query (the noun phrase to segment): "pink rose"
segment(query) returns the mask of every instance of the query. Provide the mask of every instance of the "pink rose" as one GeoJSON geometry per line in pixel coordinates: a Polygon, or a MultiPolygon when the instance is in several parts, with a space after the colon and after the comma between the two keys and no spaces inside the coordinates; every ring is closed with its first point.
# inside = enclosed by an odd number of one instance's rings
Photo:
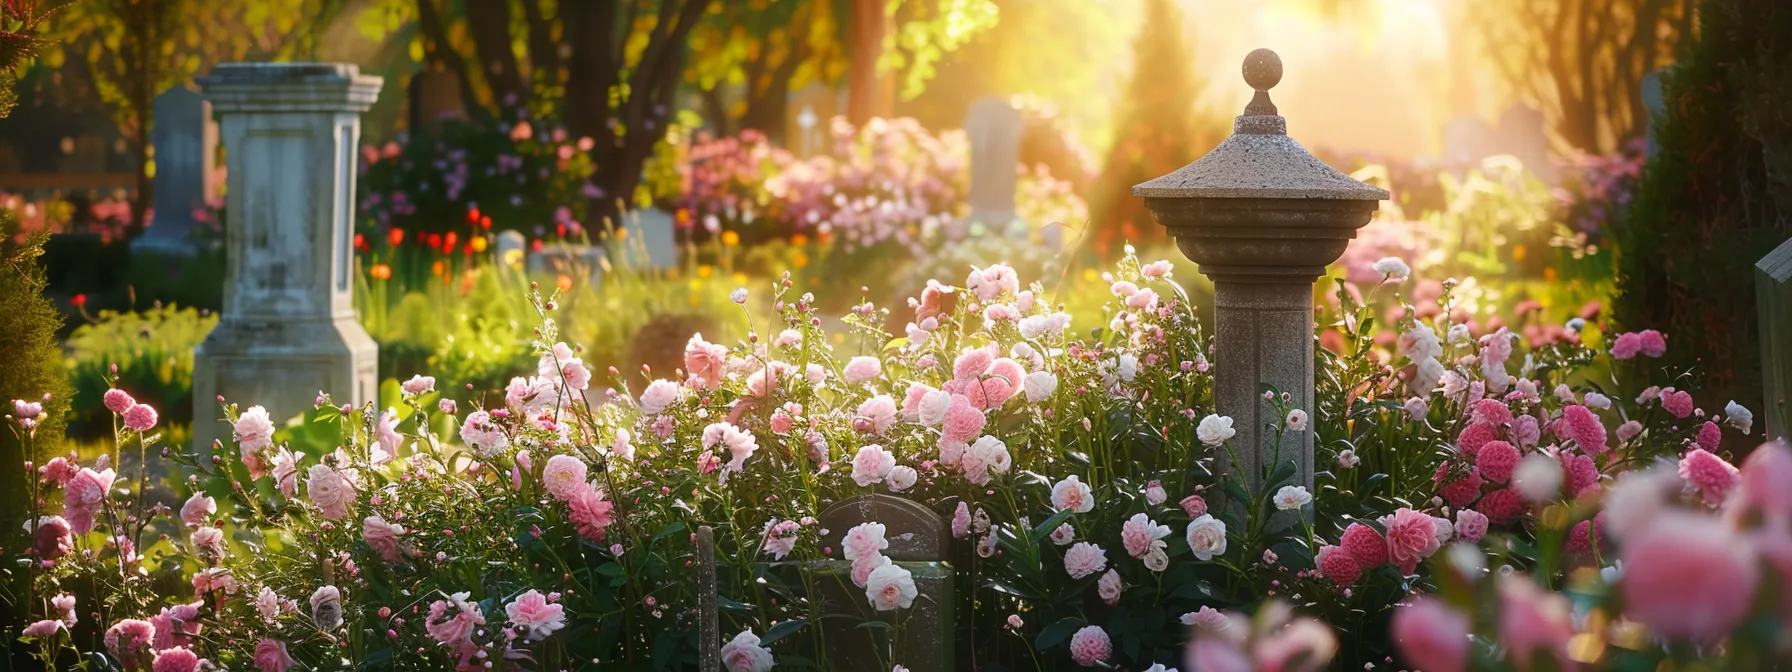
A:
{"type": "Polygon", "coordinates": [[[1117,572],[1113,569],[1108,569],[1097,582],[1098,595],[1109,605],[1113,606],[1117,604],[1121,595],[1123,587],[1122,582],[1117,572]]]}
{"type": "Polygon", "coordinates": [[[1570,610],[1567,598],[1540,588],[1531,579],[1519,573],[1499,578],[1498,590],[1500,598],[1499,621],[1499,639],[1508,649],[1508,660],[1532,660],[1539,650],[1551,653],[1560,661],[1566,661],[1566,645],[1574,633],[1570,617],[1570,610]]]}
{"type": "Polygon", "coordinates": [[[640,398],[640,410],[647,415],[656,415],[678,400],[680,392],[678,385],[670,381],[662,380],[655,380],[647,386],[640,398]]]}
{"type": "Polygon", "coordinates": [[[202,526],[193,532],[191,540],[197,555],[203,558],[222,558],[224,554],[223,533],[218,528],[207,526],[202,526]]]}
{"type": "Polygon", "coordinates": [[[155,409],[146,404],[137,404],[126,410],[122,415],[125,426],[130,429],[139,433],[148,431],[154,427],[159,419],[155,409]]]}
{"type": "Polygon", "coordinates": [[[564,627],[566,619],[563,606],[556,603],[550,603],[544,595],[537,590],[532,589],[522,594],[504,608],[512,626],[524,630],[528,641],[543,641],[554,632],[564,627]]]}
{"type": "Polygon", "coordinates": [[[85,534],[94,528],[94,516],[107,496],[116,475],[110,468],[97,472],[89,468],[84,468],[65,486],[63,515],[69,524],[71,531],[77,535],[85,534]]]}
{"type": "Polygon", "coordinates": [[[1707,504],[1716,505],[1721,503],[1733,488],[1741,482],[1738,469],[1720,457],[1701,448],[1696,448],[1686,453],[1679,463],[1678,474],[1690,485],[1699,491],[1707,504]]]}
{"type": "Polygon", "coordinates": [[[1204,498],[1197,494],[1183,498],[1180,502],[1180,505],[1187,514],[1192,518],[1197,518],[1207,513],[1208,508],[1204,498]]]}
{"type": "Polygon", "coordinates": [[[860,448],[852,462],[853,468],[852,477],[855,482],[862,487],[881,482],[887,477],[896,465],[896,457],[880,446],[869,445],[860,448]]]}
{"type": "Polygon", "coordinates": [[[293,666],[294,662],[288,651],[286,643],[282,641],[270,638],[262,638],[256,645],[253,655],[253,663],[260,672],[287,672],[293,666]]]}
{"type": "Polygon", "coordinates": [[[1781,520],[1792,518],[1792,489],[1785,484],[1792,483],[1792,451],[1784,441],[1775,441],[1760,446],[1745,459],[1739,473],[1740,498],[1739,507],[1757,509],[1781,520]]]}
{"type": "Polygon", "coordinates": [[[306,483],[309,495],[326,519],[339,520],[349,515],[349,507],[356,501],[356,491],[353,483],[345,474],[320,463],[311,466],[308,471],[306,483]]]}
{"type": "Polygon", "coordinates": [[[1665,336],[1656,330],[1651,329],[1636,333],[1639,353],[1652,358],[1659,358],[1665,355],[1666,347],[1665,336]]]}
{"type": "Polygon", "coordinates": [[[942,435],[945,440],[961,443],[968,443],[980,434],[986,423],[986,419],[982,411],[978,409],[964,395],[954,394],[951,398],[951,404],[945,414],[942,424],[942,435]]]}
{"type": "Polygon", "coordinates": [[[70,526],[66,520],[59,516],[47,516],[40,520],[36,529],[33,546],[38,557],[46,561],[54,561],[72,551],[73,542],[70,526]]]}
{"type": "MultiPolygon", "coordinates": [[[[1383,537],[1371,527],[1358,523],[1353,523],[1347,528],[1340,541],[1340,545],[1348,552],[1361,568],[1374,569],[1389,562],[1389,545],[1383,537]]],[[[1431,530],[1427,530],[1428,536],[1431,530]]]]}
{"type": "Polygon", "coordinates": [[[1596,415],[1586,407],[1579,405],[1570,405],[1563,408],[1563,416],[1556,432],[1564,438],[1572,439],[1581,450],[1594,455],[1602,454],[1608,450],[1606,430],[1596,415]]]}
{"type": "Polygon", "coordinates": [[[79,473],[80,467],[65,457],[56,457],[39,468],[40,477],[46,481],[60,485],[65,485],[79,473]]]}
{"type": "Polygon", "coordinates": [[[858,407],[855,419],[865,420],[869,433],[882,435],[895,425],[897,414],[897,409],[893,398],[888,395],[878,395],[866,401],[858,407]]]}
{"type": "Polygon", "coordinates": [[[272,445],[273,425],[266,410],[260,406],[252,406],[241,414],[233,425],[233,431],[240,448],[246,456],[272,445]]]}
{"type": "Polygon", "coordinates": [[[1664,409],[1669,411],[1677,419],[1684,419],[1693,413],[1694,404],[1690,394],[1684,391],[1668,391],[1664,390],[1661,394],[1660,400],[1664,409]]]}
{"type": "Polygon", "coordinates": [[[64,623],[59,620],[40,620],[29,625],[21,631],[20,636],[24,638],[43,639],[54,635],[64,628],[64,623]]]}
{"type": "Polygon", "coordinates": [[[1348,586],[1356,582],[1361,576],[1362,568],[1353,555],[1341,546],[1329,545],[1321,547],[1316,557],[1316,563],[1320,572],[1339,586],[1348,586]]]}
{"type": "Polygon", "coordinates": [[[1467,668],[1470,650],[1470,623],[1467,616],[1449,607],[1438,599],[1426,597],[1396,608],[1390,626],[1392,636],[1400,651],[1405,662],[1429,672],[1464,672],[1467,668]]]}
{"type": "Polygon", "coordinates": [[[1503,483],[1509,481],[1521,457],[1519,451],[1508,443],[1496,440],[1487,443],[1478,450],[1475,462],[1481,476],[1496,483],[1503,483]]]}
{"type": "Polygon", "coordinates": [[[1405,574],[1412,575],[1420,561],[1436,552],[1440,545],[1437,533],[1437,525],[1430,516],[1407,508],[1400,508],[1386,525],[1389,556],[1392,562],[1405,574]]]}
{"type": "Polygon", "coordinates": [[[594,542],[602,542],[605,537],[605,528],[613,522],[613,504],[603,498],[603,494],[592,484],[587,484],[575,491],[568,501],[570,517],[580,535],[594,542]]]}
{"type": "Polygon", "coordinates": [[[1051,501],[1055,510],[1073,510],[1083,514],[1093,510],[1095,502],[1092,490],[1085,484],[1081,483],[1078,476],[1070,475],[1053,486],[1051,493],[1051,501]]]}
{"type": "Polygon", "coordinates": [[[1753,547],[1717,519],[1679,512],[1658,515],[1641,534],[1625,540],[1622,557],[1624,572],[1620,583],[1627,617],[1651,626],[1657,634],[1674,639],[1689,639],[1701,642],[1714,641],[1734,630],[1749,610],[1758,578],[1758,568],[1753,547]]]}
{"type": "Polygon", "coordinates": [[[720,387],[724,379],[726,371],[727,347],[704,341],[700,333],[694,335],[687,343],[684,355],[684,363],[687,376],[687,384],[701,390],[714,390],[720,387]]]}
{"type": "Polygon", "coordinates": [[[123,389],[111,388],[104,393],[102,398],[105,406],[112,412],[121,415],[138,403],[123,389]]]}
{"type": "Polygon", "coordinates": [[[1641,348],[1640,337],[1635,333],[1626,333],[1618,336],[1610,347],[1611,356],[1618,360],[1628,360],[1634,358],[1639,352],[1641,348]]]}
{"type": "Polygon", "coordinates": [[[365,517],[362,528],[363,539],[374,552],[388,563],[396,563],[402,560],[399,538],[405,534],[405,530],[402,526],[388,522],[378,515],[365,517]]]}
{"type": "Polygon", "coordinates": [[[987,370],[997,356],[998,350],[993,345],[986,347],[967,350],[956,358],[953,365],[954,380],[962,382],[975,380],[987,370]]]}
{"type": "Polygon", "coordinates": [[[1461,540],[1472,543],[1480,541],[1487,532],[1489,520],[1486,515],[1471,509],[1459,509],[1457,514],[1455,525],[1456,536],[1461,540]]]}
{"type": "Polygon", "coordinates": [[[850,359],[842,371],[844,377],[849,384],[859,384],[877,378],[881,372],[881,363],[877,358],[868,356],[856,356],[850,359]]]}
{"type": "Polygon", "coordinates": [[[188,526],[198,526],[206,524],[217,511],[216,504],[214,499],[202,493],[194,493],[183,505],[180,511],[180,516],[184,524],[188,526]]]}
{"type": "Polygon", "coordinates": [[[1085,667],[1094,667],[1096,663],[1106,659],[1112,654],[1111,641],[1106,632],[1098,626],[1091,625],[1082,628],[1072,635],[1069,647],[1073,660],[1078,664],[1085,667]]]}
{"type": "Polygon", "coordinates": [[[951,522],[951,528],[953,536],[961,539],[965,538],[968,534],[971,518],[969,513],[968,506],[965,502],[960,501],[957,506],[951,522]]]}
{"type": "Polygon", "coordinates": [[[451,595],[449,600],[437,600],[430,605],[425,624],[426,630],[431,638],[444,645],[457,654],[473,647],[472,636],[477,626],[485,624],[485,619],[477,604],[467,602],[468,593],[461,592],[451,595]]]}
{"type": "Polygon", "coordinates": [[[194,672],[199,669],[201,661],[198,656],[185,647],[162,650],[157,652],[152,665],[153,672],[194,672]]]}
{"type": "Polygon", "coordinates": [[[143,654],[148,652],[155,637],[155,626],[148,621],[136,619],[125,619],[118,622],[106,631],[104,638],[105,645],[114,658],[126,663],[127,669],[135,669],[135,664],[143,654]]]}
{"type": "Polygon", "coordinates": [[[545,463],[542,475],[543,488],[552,496],[562,501],[567,501],[581,488],[585,486],[587,474],[587,465],[580,459],[570,455],[558,454],[549,458],[545,463]]]}
{"type": "Polygon", "coordinates": [[[1124,547],[1129,555],[1135,558],[1143,558],[1154,550],[1162,551],[1168,545],[1162,540],[1171,534],[1170,527],[1151,521],[1145,513],[1138,513],[1122,524],[1121,535],[1124,547]]]}
{"type": "Polygon", "coordinates": [[[396,431],[399,420],[396,410],[389,408],[381,414],[376,423],[374,434],[374,441],[370,446],[370,461],[376,465],[385,464],[396,457],[399,449],[403,442],[403,435],[396,431]]]}
{"type": "Polygon", "coordinates": [[[1086,542],[1079,542],[1066,551],[1064,559],[1065,568],[1069,576],[1074,579],[1080,579],[1100,571],[1107,566],[1105,551],[1097,545],[1086,542]]]}

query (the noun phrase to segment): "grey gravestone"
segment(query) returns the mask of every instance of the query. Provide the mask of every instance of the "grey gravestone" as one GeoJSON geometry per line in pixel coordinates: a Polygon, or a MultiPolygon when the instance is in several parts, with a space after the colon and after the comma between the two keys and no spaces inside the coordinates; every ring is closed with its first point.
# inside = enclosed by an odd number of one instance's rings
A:
{"type": "Polygon", "coordinates": [[[1493,129],[1483,120],[1476,116],[1459,116],[1449,121],[1443,131],[1443,155],[1445,160],[1452,164],[1469,164],[1477,162],[1489,154],[1486,147],[1488,139],[1493,135],[1493,129]]]}
{"type": "Polygon", "coordinates": [[[211,119],[211,107],[201,94],[183,86],[175,86],[155,98],[152,138],[155,166],[154,186],[155,200],[151,224],[133,244],[133,249],[142,249],[167,254],[190,255],[195,251],[190,236],[195,223],[193,211],[215,196],[214,179],[215,156],[218,143],[218,127],[211,119]]]}
{"type": "Polygon", "coordinates": [[[521,233],[513,230],[507,230],[499,233],[496,237],[494,248],[494,262],[502,269],[506,271],[515,270],[520,271],[524,269],[527,259],[527,240],[521,233]]]}
{"type": "Polygon", "coordinates": [[[605,252],[603,247],[594,245],[556,244],[543,246],[540,251],[529,255],[527,265],[528,274],[535,276],[548,275],[565,275],[576,278],[582,276],[587,278],[594,290],[600,285],[605,268],[605,252]]]}
{"type": "Polygon", "coordinates": [[[454,75],[438,65],[427,65],[413,76],[409,85],[410,123],[412,129],[421,130],[434,129],[444,118],[465,119],[465,108],[458,81],[454,75]]]}
{"type": "Polygon", "coordinates": [[[668,269],[676,266],[677,260],[673,216],[656,208],[629,211],[624,217],[626,235],[622,239],[622,260],[632,268],[668,269]]]}
{"type": "Polygon", "coordinates": [[[1792,239],[1780,245],[1757,263],[1755,274],[1760,339],[1762,350],[1764,403],[1759,414],[1766,438],[1785,438],[1790,418],[1787,396],[1792,395],[1792,239]]]}
{"type": "MultiPolygon", "coordinates": [[[[383,79],[360,74],[356,65],[329,63],[225,63],[198,82],[220,116],[229,172],[226,279],[221,320],[195,352],[193,387],[195,409],[211,408],[217,395],[246,406],[262,405],[277,424],[311,408],[317,391],[329,393],[336,403],[360,405],[376,398],[377,345],[358,321],[353,300],[355,261],[352,245],[358,137],[361,115],[376,101],[383,79]]],[[[194,445],[203,453],[215,438],[229,440],[229,431],[216,422],[197,422],[193,428],[194,445]]]]}
{"type": "Polygon", "coordinates": [[[886,525],[885,537],[889,544],[882,554],[911,572],[919,592],[910,608],[891,612],[877,612],[870,606],[863,589],[852,583],[850,563],[844,560],[822,561],[816,569],[826,612],[850,617],[824,619],[823,631],[830,660],[836,669],[882,672],[897,663],[914,672],[940,672],[956,669],[953,655],[955,594],[953,569],[948,561],[952,541],[948,524],[936,512],[910,500],[878,494],[850,498],[827,508],[817,519],[827,534],[822,537],[822,546],[840,550],[842,537],[854,526],[869,521],[886,525]],[[872,620],[890,622],[892,613],[901,626],[896,629],[858,627],[860,623],[872,620]]]}
{"type": "Polygon", "coordinates": [[[1656,117],[1664,114],[1666,110],[1661,80],[1662,70],[1656,70],[1645,75],[1640,84],[1641,99],[1644,106],[1644,117],[1646,149],[1646,156],[1653,157],[1657,151],[1654,123],[1656,117]]]}
{"type": "Polygon", "coordinates": [[[1559,170],[1549,157],[1549,144],[1545,129],[1545,118],[1542,112],[1523,104],[1511,106],[1501,114],[1496,131],[1496,138],[1491,149],[1498,153],[1510,154],[1518,158],[1527,170],[1546,184],[1555,185],[1559,180],[1559,170]]]}
{"type": "Polygon", "coordinates": [[[970,220],[1003,228],[1016,219],[1015,200],[1020,137],[1022,129],[1021,114],[1005,100],[990,98],[978,101],[971,106],[964,125],[970,148],[971,177],[969,203],[971,207],[970,220]]]}
{"type": "Polygon", "coordinates": [[[812,83],[788,94],[787,112],[792,115],[786,120],[786,135],[798,156],[805,158],[829,151],[831,134],[830,130],[831,120],[844,112],[843,92],[818,83],[812,83]]]}
{"type": "Polygon", "coordinates": [[[1315,399],[1313,317],[1313,286],[1390,194],[1356,180],[1319,161],[1286,133],[1286,120],[1279,115],[1267,91],[1282,78],[1281,62],[1274,52],[1260,48],[1247,56],[1243,69],[1246,82],[1257,92],[1241,116],[1235,118],[1234,133],[1211,152],[1183,168],[1132,188],[1203,274],[1213,280],[1215,301],[1215,360],[1225,363],[1216,369],[1214,393],[1218,414],[1232,418],[1238,464],[1230,464],[1255,488],[1261,486],[1266,466],[1295,462],[1297,472],[1294,484],[1313,489],[1313,431],[1287,432],[1278,438],[1267,429],[1283,419],[1261,396],[1265,384],[1290,396],[1292,406],[1313,413],[1315,399]]]}

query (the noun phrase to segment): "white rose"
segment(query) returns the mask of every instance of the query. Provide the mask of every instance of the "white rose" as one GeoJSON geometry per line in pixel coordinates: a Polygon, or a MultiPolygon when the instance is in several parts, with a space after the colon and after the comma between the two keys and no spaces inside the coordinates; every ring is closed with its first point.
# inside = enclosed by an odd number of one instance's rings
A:
{"type": "Polygon", "coordinates": [[[920,422],[923,426],[934,427],[939,426],[943,420],[952,403],[951,394],[941,390],[934,390],[928,392],[922,397],[918,416],[920,422]]]}
{"type": "Polygon", "coordinates": [[[1284,511],[1297,510],[1312,502],[1312,495],[1302,486],[1284,486],[1278,490],[1274,497],[1274,501],[1277,508],[1284,511]]]}
{"type": "Polygon", "coordinates": [[[1055,375],[1047,371],[1036,371],[1027,375],[1023,380],[1023,388],[1029,402],[1038,403],[1049,399],[1056,389],[1058,381],[1055,375]]]}
{"type": "Polygon", "coordinates": [[[1211,414],[1201,420],[1197,428],[1197,437],[1206,445],[1210,447],[1218,447],[1237,434],[1233,427],[1233,418],[1211,414]]]}
{"type": "Polygon", "coordinates": [[[1190,523],[1187,529],[1186,541],[1196,557],[1203,561],[1211,561],[1215,555],[1222,555],[1226,552],[1227,542],[1225,524],[1210,514],[1204,514],[1190,523]]]}
{"type": "Polygon", "coordinates": [[[1726,404],[1724,411],[1726,418],[1725,423],[1736,428],[1746,436],[1750,434],[1754,417],[1749,409],[1732,400],[1726,404]]]}
{"type": "Polygon", "coordinates": [[[1384,276],[1388,279],[1396,281],[1404,281],[1410,277],[1411,269],[1407,263],[1396,257],[1386,257],[1374,263],[1371,268],[1375,272],[1384,276]]]}

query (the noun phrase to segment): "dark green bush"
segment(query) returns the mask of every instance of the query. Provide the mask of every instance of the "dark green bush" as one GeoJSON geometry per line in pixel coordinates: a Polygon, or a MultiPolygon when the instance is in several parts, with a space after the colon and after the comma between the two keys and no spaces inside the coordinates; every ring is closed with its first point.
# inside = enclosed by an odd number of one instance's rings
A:
{"type": "Polygon", "coordinates": [[[1731,397],[1752,408],[1762,407],[1753,264],[1792,234],[1792,117],[1792,6],[1780,0],[1706,0],[1700,8],[1700,31],[1679,61],[1662,76],[1667,112],[1656,124],[1659,152],[1648,160],[1635,202],[1617,236],[1619,281],[1613,317],[1625,330],[1658,329],[1681,345],[1669,348],[1668,367],[1698,369],[1705,377],[1700,404],[1719,408],[1731,397]]]}
{"type": "Polygon", "coordinates": [[[71,393],[56,335],[63,321],[61,313],[42,293],[47,283],[39,259],[46,236],[40,233],[22,236],[11,212],[0,208],[0,317],[0,365],[0,403],[5,403],[3,414],[12,414],[12,399],[39,400],[46,394],[50,395],[35,433],[35,455],[24,456],[25,445],[14,431],[0,429],[0,530],[19,531],[23,513],[26,509],[23,464],[26,459],[36,460],[60,450],[71,393]]]}

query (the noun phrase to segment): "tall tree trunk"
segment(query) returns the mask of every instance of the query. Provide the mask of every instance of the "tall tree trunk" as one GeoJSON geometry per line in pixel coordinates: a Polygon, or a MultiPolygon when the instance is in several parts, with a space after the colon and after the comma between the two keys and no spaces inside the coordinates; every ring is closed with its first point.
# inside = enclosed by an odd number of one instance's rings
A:
{"type": "Polygon", "coordinates": [[[666,0],[660,5],[657,19],[649,32],[648,40],[630,74],[627,97],[620,102],[615,114],[624,133],[618,134],[605,130],[592,150],[599,168],[596,184],[606,193],[594,204],[594,212],[587,216],[593,223],[609,217],[614,222],[620,208],[631,199],[645,163],[666,132],[677,87],[682,78],[690,33],[705,12],[711,0],[688,0],[682,5],[666,0]]]}
{"type": "MultiPolygon", "coordinates": [[[[530,79],[538,89],[554,90],[562,86],[563,60],[560,53],[561,43],[554,39],[550,20],[544,15],[540,5],[542,0],[523,0],[522,4],[527,28],[529,75],[530,79]]],[[[560,96],[549,96],[544,104],[557,100],[560,96]]],[[[551,110],[556,113],[560,110],[551,110]]]]}
{"type": "Polygon", "coordinates": [[[594,158],[601,158],[603,153],[613,149],[614,138],[607,121],[610,117],[609,92],[615,86],[618,66],[612,59],[616,42],[622,39],[616,34],[617,8],[616,0],[598,0],[591,2],[568,2],[561,6],[566,42],[572,49],[566,68],[567,74],[563,116],[569,131],[576,136],[589,137],[594,140],[594,158]]]}
{"type": "Polygon", "coordinates": [[[848,118],[854,125],[861,125],[878,114],[882,107],[880,96],[882,86],[877,75],[877,61],[881,54],[886,22],[882,0],[853,0],[852,38],[852,50],[848,78],[848,118]]]}
{"type": "Polygon", "coordinates": [[[484,120],[491,118],[486,109],[479,103],[472,87],[468,67],[464,59],[449,44],[446,28],[432,0],[418,0],[418,22],[425,38],[423,42],[427,60],[445,65],[456,77],[462,100],[469,119],[484,120]]]}
{"type": "Polygon", "coordinates": [[[530,97],[530,91],[522,76],[520,65],[513,49],[509,28],[511,21],[509,0],[466,0],[467,27],[473,40],[481,72],[490,86],[494,103],[503,116],[503,110],[513,107],[527,107],[530,97]]]}

